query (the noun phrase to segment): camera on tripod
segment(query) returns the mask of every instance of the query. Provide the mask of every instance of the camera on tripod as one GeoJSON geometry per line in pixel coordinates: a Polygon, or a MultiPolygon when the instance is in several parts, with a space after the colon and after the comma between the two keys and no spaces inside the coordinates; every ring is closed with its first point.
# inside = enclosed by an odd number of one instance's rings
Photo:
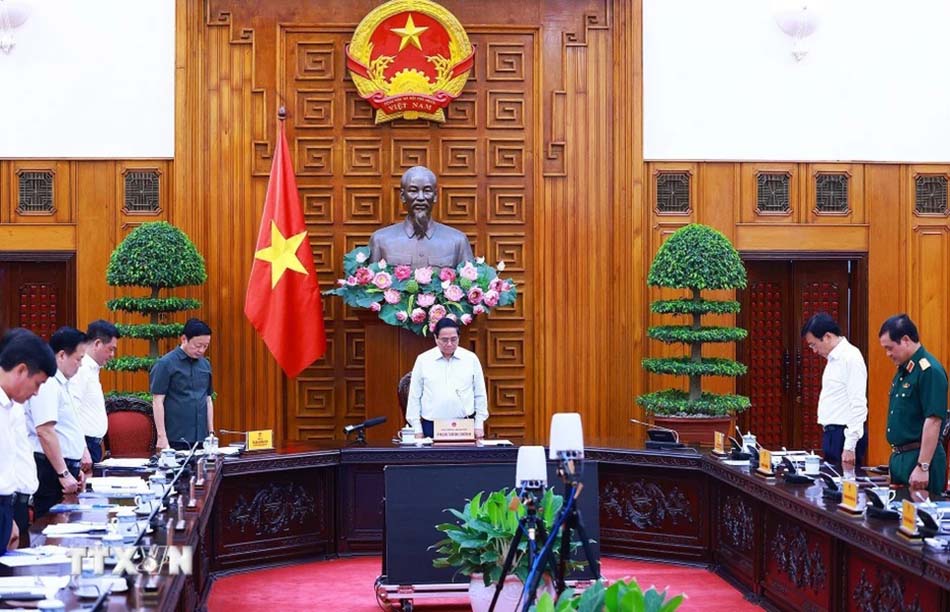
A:
{"type": "Polygon", "coordinates": [[[564,484],[563,505],[549,526],[545,525],[537,505],[547,487],[547,469],[542,446],[519,448],[515,484],[527,509],[513,537],[489,611],[494,611],[505,578],[511,570],[514,556],[523,535],[528,537],[530,570],[520,599],[526,612],[534,604],[543,575],[547,570],[553,579],[556,592],[560,595],[566,588],[565,578],[570,561],[572,534],[577,533],[587,562],[595,578],[600,578],[599,560],[594,557],[583,521],[575,502],[582,489],[581,478],[584,455],[583,434],[580,413],[559,413],[552,416],[550,435],[549,459],[558,461],[558,474],[564,484]],[[557,558],[554,552],[555,541],[560,534],[560,539],[557,558]],[[542,541],[540,549],[535,545],[542,541]]]}

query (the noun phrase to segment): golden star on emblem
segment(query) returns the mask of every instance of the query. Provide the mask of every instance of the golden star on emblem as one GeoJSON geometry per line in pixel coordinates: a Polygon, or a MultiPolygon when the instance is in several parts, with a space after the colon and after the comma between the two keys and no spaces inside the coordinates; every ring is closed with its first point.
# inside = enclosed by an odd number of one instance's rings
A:
{"type": "Polygon", "coordinates": [[[399,51],[401,51],[410,43],[420,50],[422,50],[422,48],[419,36],[426,31],[429,27],[419,27],[415,26],[411,14],[409,14],[405,26],[401,28],[392,28],[392,32],[401,36],[399,51]]]}
{"type": "Polygon", "coordinates": [[[288,238],[284,237],[272,219],[271,226],[271,245],[256,252],[254,258],[271,263],[271,273],[272,289],[276,286],[283,274],[288,269],[305,275],[309,273],[295,253],[306,237],[306,230],[288,238]]]}

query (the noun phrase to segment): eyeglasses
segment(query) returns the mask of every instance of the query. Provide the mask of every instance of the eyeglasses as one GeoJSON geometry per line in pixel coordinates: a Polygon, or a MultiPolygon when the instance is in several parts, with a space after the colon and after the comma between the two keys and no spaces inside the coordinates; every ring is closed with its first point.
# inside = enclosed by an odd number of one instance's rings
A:
{"type": "Polygon", "coordinates": [[[435,340],[441,344],[457,344],[459,340],[458,336],[453,337],[445,337],[447,338],[440,337],[435,340]]]}

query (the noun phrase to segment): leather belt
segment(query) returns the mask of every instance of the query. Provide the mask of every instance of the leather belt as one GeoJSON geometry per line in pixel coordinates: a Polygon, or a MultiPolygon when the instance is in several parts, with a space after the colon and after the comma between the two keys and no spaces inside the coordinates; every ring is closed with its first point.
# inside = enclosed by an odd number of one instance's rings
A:
{"type": "Polygon", "coordinates": [[[840,429],[844,429],[848,426],[845,425],[831,424],[827,425],[823,425],[823,431],[826,431],[840,429]]]}
{"type": "Polygon", "coordinates": [[[899,454],[907,452],[913,450],[919,449],[921,445],[919,441],[901,445],[892,445],[891,448],[893,454],[899,454]]]}
{"type": "Polygon", "coordinates": [[[19,492],[14,494],[16,503],[19,503],[23,504],[30,505],[32,501],[32,494],[20,493],[19,492]]]}

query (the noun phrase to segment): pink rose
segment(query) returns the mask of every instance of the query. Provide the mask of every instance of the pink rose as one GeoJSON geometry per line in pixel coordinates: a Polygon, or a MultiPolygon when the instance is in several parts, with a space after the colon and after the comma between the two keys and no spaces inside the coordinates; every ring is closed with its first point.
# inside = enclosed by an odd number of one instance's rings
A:
{"type": "Polygon", "coordinates": [[[401,296],[399,292],[395,290],[390,288],[390,289],[385,290],[383,296],[385,301],[389,304],[396,304],[400,302],[401,296]]]}
{"type": "Polygon", "coordinates": [[[500,293],[509,291],[512,287],[512,285],[506,281],[504,281],[503,283],[502,281],[500,293]]]}
{"type": "Polygon", "coordinates": [[[425,293],[418,295],[416,302],[420,307],[427,308],[433,305],[436,299],[434,294],[425,293]]]}
{"type": "Polygon", "coordinates": [[[436,324],[436,322],[430,322],[428,326],[428,328],[430,332],[434,333],[436,324]]]}
{"type": "Polygon", "coordinates": [[[450,283],[454,281],[456,277],[456,273],[454,269],[447,267],[443,267],[440,272],[439,277],[441,281],[445,281],[450,283]]]}
{"type": "Polygon", "coordinates": [[[405,311],[399,311],[396,315],[396,319],[401,322],[405,322],[408,318],[408,313],[405,311]]]}
{"type": "Polygon", "coordinates": [[[484,293],[483,300],[484,304],[488,307],[491,308],[495,307],[498,303],[499,299],[499,295],[497,291],[491,290],[484,293]]]}
{"type": "Polygon", "coordinates": [[[468,295],[468,301],[473,304],[478,304],[482,301],[483,297],[483,292],[480,287],[474,286],[469,290],[468,295]]]}
{"type": "Polygon", "coordinates": [[[415,308],[411,314],[411,318],[412,322],[418,324],[424,322],[426,318],[426,312],[421,308],[415,308]]]}
{"type": "Polygon", "coordinates": [[[392,282],[392,278],[390,274],[385,272],[378,272],[373,279],[373,283],[377,288],[382,289],[386,289],[391,286],[392,282]]]}
{"type": "Polygon", "coordinates": [[[432,279],[433,271],[431,267],[427,266],[428,267],[418,268],[414,270],[414,277],[417,283],[424,285],[430,283],[432,279]]]}
{"type": "Polygon", "coordinates": [[[473,314],[475,315],[479,315],[484,313],[485,311],[485,307],[480,304],[473,307],[473,314]]]}
{"type": "Polygon", "coordinates": [[[502,285],[502,280],[496,277],[489,282],[489,289],[500,293],[502,285]]]}
{"type": "Polygon", "coordinates": [[[407,265],[397,265],[394,270],[394,274],[397,280],[402,281],[407,279],[412,276],[412,268],[407,265]]]}
{"type": "Polygon", "coordinates": [[[447,318],[454,321],[458,321],[458,317],[454,314],[451,313],[447,314],[445,318],[447,318]]]}
{"type": "Polygon", "coordinates": [[[355,276],[356,282],[360,285],[366,285],[373,281],[374,276],[373,272],[367,267],[361,267],[356,270],[355,276]]]}
{"type": "Polygon", "coordinates": [[[471,324],[473,319],[472,315],[471,315],[467,313],[461,315],[460,320],[460,321],[463,325],[467,325],[471,324]]]}
{"type": "Polygon", "coordinates": [[[444,306],[440,304],[436,304],[430,309],[429,314],[429,318],[430,322],[436,322],[446,316],[447,312],[444,306]]]}
{"type": "Polygon", "coordinates": [[[458,273],[464,278],[474,282],[478,277],[478,272],[476,267],[470,262],[466,262],[462,268],[458,273]]]}
{"type": "Polygon", "coordinates": [[[370,310],[374,312],[379,312],[381,309],[381,304],[377,302],[373,302],[370,306],[370,310]]]}
{"type": "Polygon", "coordinates": [[[465,295],[463,290],[457,285],[451,285],[444,290],[444,295],[449,301],[456,302],[460,301],[465,295]]]}

